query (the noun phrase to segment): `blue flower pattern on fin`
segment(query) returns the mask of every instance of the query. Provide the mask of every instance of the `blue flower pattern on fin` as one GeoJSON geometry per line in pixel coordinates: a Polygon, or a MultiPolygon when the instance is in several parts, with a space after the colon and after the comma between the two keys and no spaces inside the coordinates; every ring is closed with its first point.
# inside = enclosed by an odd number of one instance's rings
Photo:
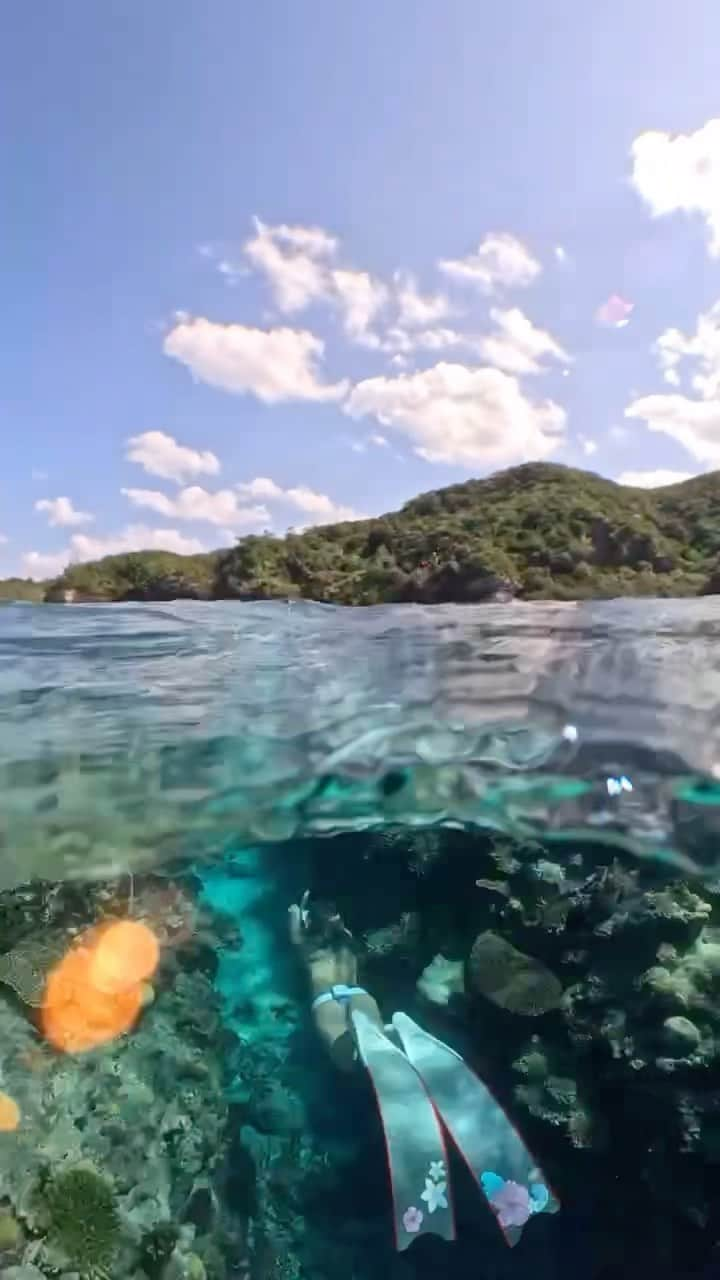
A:
{"type": "Polygon", "coordinates": [[[505,1180],[494,1172],[489,1171],[482,1173],[480,1180],[483,1191],[487,1198],[490,1199],[505,1185],[505,1180]]]}
{"type": "MultiPolygon", "coordinates": [[[[541,1213],[547,1206],[550,1198],[548,1188],[543,1184],[538,1182],[530,1185],[529,1189],[531,1214],[541,1213]]],[[[492,1201],[505,1185],[506,1180],[496,1173],[490,1171],[486,1171],[481,1174],[480,1180],[483,1191],[488,1200],[492,1201]]]]}
{"type": "Polygon", "coordinates": [[[548,1189],[543,1183],[536,1183],[530,1185],[531,1211],[534,1213],[539,1213],[543,1211],[548,1204],[550,1198],[548,1189]]]}

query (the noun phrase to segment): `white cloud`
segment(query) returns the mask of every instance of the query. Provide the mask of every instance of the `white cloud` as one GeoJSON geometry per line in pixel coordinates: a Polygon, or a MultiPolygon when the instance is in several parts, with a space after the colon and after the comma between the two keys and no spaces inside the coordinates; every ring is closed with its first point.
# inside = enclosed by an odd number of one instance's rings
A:
{"type": "Polygon", "coordinates": [[[9,541],[8,536],[0,533],[0,545],[7,545],[9,541]]]}
{"type": "Polygon", "coordinates": [[[675,439],[700,463],[720,467],[720,400],[694,400],[678,393],[649,395],[635,400],[624,410],[627,418],[643,420],[651,431],[661,432],[675,439]]]}
{"type": "Polygon", "coordinates": [[[264,330],[237,324],[220,324],[201,317],[181,319],[165,337],[164,352],[187,366],[196,379],[236,394],[251,393],[268,405],[288,400],[323,401],[337,400],[345,394],[347,383],[325,384],[319,380],[317,366],[324,353],[324,342],[308,331],[283,328],[264,330]]]}
{"type": "Polygon", "coordinates": [[[49,524],[54,527],[66,527],[77,526],[93,522],[95,518],[92,514],[75,509],[71,499],[65,496],[61,496],[54,499],[42,499],[35,502],[35,511],[47,513],[49,524]]]}
{"type": "Polygon", "coordinates": [[[666,382],[676,388],[680,386],[684,363],[688,362],[693,371],[689,383],[697,395],[696,399],[677,391],[636,398],[625,411],[626,417],[644,420],[650,430],[664,433],[679,442],[696,461],[706,466],[720,467],[720,303],[716,303],[708,312],[699,314],[694,334],[687,335],[675,327],[664,331],[657,340],[654,349],[666,382]]]}
{"type": "MultiPolygon", "coordinates": [[[[339,244],[338,239],[321,228],[296,225],[290,226],[285,223],[271,228],[263,228],[276,239],[290,246],[298,252],[304,252],[315,258],[332,257],[336,252],[339,244]]],[[[262,227],[261,223],[256,219],[256,227],[262,227]]]]}
{"type": "Polygon", "coordinates": [[[498,232],[487,234],[475,252],[461,259],[440,260],[438,265],[443,272],[458,281],[475,285],[484,292],[491,293],[499,287],[525,287],[532,283],[541,271],[541,266],[521,240],[509,233],[498,232]]]}
{"type": "Polygon", "coordinates": [[[22,576],[37,580],[41,580],[58,576],[69,563],[70,555],[68,549],[57,553],[44,553],[36,551],[29,551],[22,556],[22,576]]]}
{"type": "Polygon", "coordinates": [[[686,335],[676,328],[668,329],[661,334],[655,345],[655,351],[666,381],[675,387],[681,383],[679,369],[683,360],[696,361],[697,371],[692,378],[691,385],[703,399],[711,399],[720,395],[720,301],[707,312],[699,314],[695,334],[686,335]]]}
{"type": "Polygon", "coordinates": [[[398,308],[397,323],[400,328],[422,328],[434,325],[451,314],[451,307],[448,299],[443,294],[425,295],[418,290],[416,279],[410,274],[397,271],[395,275],[396,299],[398,308]]]}
{"type": "Polygon", "coordinates": [[[297,486],[284,491],[283,498],[304,514],[314,518],[308,523],[351,521],[362,518],[361,514],[352,507],[336,503],[326,495],[317,492],[305,486],[297,486]]]}
{"type": "Polygon", "coordinates": [[[477,368],[442,362],[424,371],[392,377],[378,376],[360,382],[352,389],[344,409],[355,418],[373,414],[382,425],[395,428],[412,439],[417,453],[428,460],[462,464],[470,466],[504,464],[549,456],[563,441],[565,414],[562,408],[551,401],[534,403],[524,395],[515,377],[493,368],[477,368]]]}
{"type": "Polygon", "coordinates": [[[238,491],[249,496],[254,498],[271,499],[277,499],[282,497],[283,491],[281,487],[269,477],[257,477],[251,481],[237,486],[238,491]]]}
{"type": "Polygon", "coordinates": [[[618,484],[634,487],[650,489],[678,483],[691,478],[694,473],[661,469],[653,471],[625,471],[617,477],[618,484]]]}
{"type": "Polygon", "coordinates": [[[176,552],[180,554],[195,554],[207,550],[198,539],[188,537],[175,529],[149,528],[142,525],[130,525],[117,534],[104,537],[93,537],[83,534],[74,534],[67,547],[56,553],[28,552],[23,556],[23,571],[28,577],[40,579],[56,576],[70,563],[99,559],[105,556],[143,550],[163,550],[176,552]]]}
{"type": "Polygon", "coordinates": [[[556,261],[561,265],[566,265],[568,261],[568,255],[563,246],[559,245],[555,246],[553,251],[556,261]]]}
{"type": "Polygon", "coordinates": [[[442,351],[447,349],[464,347],[478,352],[479,340],[471,335],[464,335],[453,329],[442,327],[412,331],[393,326],[387,330],[383,337],[382,346],[384,351],[395,353],[390,362],[400,369],[410,364],[406,357],[419,350],[442,351]]]}
{"type": "Polygon", "coordinates": [[[631,181],[639,195],[648,205],[653,216],[663,216],[674,212],[697,213],[704,217],[709,233],[708,250],[711,257],[720,256],[720,119],[716,118],[708,121],[695,132],[675,135],[661,131],[647,131],[636,138],[631,149],[633,165],[631,181]]]}
{"type": "Polygon", "coordinates": [[[301,310],[314,301],[326,297],[328,293],[328,273],[325,260],[333,256],[337,248],[337,240],[321,229],[309,227],[269,226],[255,218],[255,235],[245,242],[244,253],[254,268],[266,276],[278,308],[286,314],[301,310]]]}
{"type": "Polygon", "coordinates": [[[284,488],[268,477],[258,477],[248,482],[237,484],[237,490],[243,495],[255,498],[262,498],[289,506],[311,518],[305,521],[305,525],[356,520],[362,518],[361,514],[351,507],[336,502],[329,497],[303,485],[284,488]]]}
{"type": "Polygon", "coordinates": [[[581,444],[584,454],[589,457],[594,455],[598,450],[598,446],[597,442],[589,438],[581,438],[581,444]]]}
{"type": "Polygon", "coordinates": [[[203,474],[214,475],[220,471],[220,462],[211,451],[198,451],[180,444],[171,436],[161,431],[149,431],[133,437],[127,441],[127,459],[139,464],[147,473],[180,482],[188,478],[203,474]]]}
{"type": "Polygon", "coordinates": [[[383,284],[364,271],[336,266],[333,262],[338,250],[338,241],[321,228],[283,225],[269,226],[255,218],[255,235],[244,244],[244,252],[253,267],[264,275],[268,282],[276,305],[285,315],[300,311],[315,302],[323,302],[337,307],[342,314],[345,333],[350,340],[369,347],[378,347],[379,340],[370,327],[378,313],[387,302],[389,292],[383,284]]]}
{"type": "Polygon", "coordinates": [[[491,309],[490,316],[497,327],[497,332],[479,340],[478,346],[481,354],[487,362],[510,373],[521,374],[542,373],[546,368],[541,362],[546,357],[564,364],[570,363],[570,357],[558,342],[546,331],[536,327],[520,309],[514,308],[507,310],[491,309]]]}
{"type": "Polygon", "coordinates": [[[227,280],[229,284],[234,285],[239,281],[246,278],[250,275],[249,269],[242,264],[226,258],[219,258],[217,262],[217,271],[227,280]]]}
{"type": "Polygon", "coordinates": [[[452,348],[465,349],[479,355],[488,363],[511,373],[528,374],[544,372],[546,367],[541,361],[545,357],[567,364],[571,358],[558,342],[546,331],[536,327],[520,309],[512,308],[507,310],[491,309],[490,316],[496,327],[495,333],[484,335],[463,333],[451,328],[439,327],[411,332],[396,326],[387,331],[382,345],[385,350],[394,352],[402,357],[418,350],[441,351],[452,348]]]}
{"type": "Polygon", "coordinates": [[[236,492],[228,489],[210,492],[199,486],[190,486],[171,496],[159,491],[143,489],[122,489],[122,493],[134,506],[147,508],[169,518],[191,521],[201,521],[227,528],[241,528],[264,527],[270,523],[270,516],[267,508],[261,505],[243,507],[239,504],[236,492]]]}
{"type": "Polygon", "coordinates": [[[371,433],[361,440],[352,441],[350,446],[353,451],[360,454],[365,453],[369,446],[384,448],[389,448],[389,441],[382,435],[378,433],[371,433]]]}
{"type": "Polygon", "coordinates": [[[345,332],[351,340],[370,347],[378,347],[380,343],[379,338],[371,331],[370,326],[387,302],[388,292],[384,285],[370,276],[367,272],[345,269],[336,269],[331,272],[330,278],[332,283],[334,296],[341,309],[345,332]]]}

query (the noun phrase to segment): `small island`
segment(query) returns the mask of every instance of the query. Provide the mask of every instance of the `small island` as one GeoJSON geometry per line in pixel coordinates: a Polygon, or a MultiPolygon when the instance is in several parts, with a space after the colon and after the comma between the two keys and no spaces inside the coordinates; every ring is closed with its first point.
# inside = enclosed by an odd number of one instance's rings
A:
{"type": "Polygon", "coordinates": [[[234,547],[189,557],[160,551],[140,551],[69,566],[57,580],[41,583],[12,579],[0,584],[0,598],[51,602],[305,599],[344,605],[373,605],[402,602],[449,603],[547,599],[572,600],[626,596],[669,597],[695,596],[720,592],[720,472],[699,476],[679,484],[650,490],[622,486],[595,474],[551,463],[531,463],[419,495],[393,514],[308,529],[300,533],[240,537],[234,547]]]}

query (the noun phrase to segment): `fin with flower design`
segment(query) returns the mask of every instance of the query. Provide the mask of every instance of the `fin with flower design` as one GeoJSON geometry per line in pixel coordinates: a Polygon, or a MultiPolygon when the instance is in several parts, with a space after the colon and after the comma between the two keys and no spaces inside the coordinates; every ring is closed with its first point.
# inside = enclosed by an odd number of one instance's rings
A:
{"type": "Polygon", "coordinates": [[[447,1175],[447,1158],[444,1133],[436,1112],[420,1077],[406,1055],[362,1012],[355,1010],[351,1015],[358,1053],[371,1079],[384,1131],[392,1193],[396,1249],[405,1250],[420,1234],[433,1233],[447,1240],[455,1239],[454,1213],[447,1175]]]}
{"type": "Polygon", "coordinates": [[[404,1013],[395,1013],[392,1019],[392,1027],[410,1063],[420,1076],[443,1123],[485,1196],[509,1244],[514,1245],[519,1240],[523,1226],[536,1212],[556,1212],[560,1205],[548,1190],[546,1181],[522,1138],[490,1091],[454,1050],[420,1027],[404,1013]]]}

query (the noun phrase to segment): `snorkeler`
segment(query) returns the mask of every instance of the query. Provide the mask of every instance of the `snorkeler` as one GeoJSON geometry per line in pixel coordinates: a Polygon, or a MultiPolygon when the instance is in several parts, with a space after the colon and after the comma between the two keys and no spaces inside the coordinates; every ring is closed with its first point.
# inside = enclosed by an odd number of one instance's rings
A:
{"type": "Polygon", "coordinates": [[[526,1145],[488,1089],[454,1050],[421,1028],[407,1015],[398,1011],[385,1026],[377,1002],[358,982],[357,950],[351,934],[332,905],[312,903],[307,890],[299,903],[289,907],[290,939],[304,960],[312,991],[312,1016],[319,1035],[336,1065],[347,1071],[358,1061],[369,1071],[385,1135],[392,1194],[396,1248],[405,1250],[419,1234],[432,1233],[453,1241],[455,1232],[452,1196],[449,1187],[446,1138],[448,1134],[484,1194],[508,1243],[515,1245],[528,1218],[543,1211],[555,1212],[559,1207],[526,1145]]]}

